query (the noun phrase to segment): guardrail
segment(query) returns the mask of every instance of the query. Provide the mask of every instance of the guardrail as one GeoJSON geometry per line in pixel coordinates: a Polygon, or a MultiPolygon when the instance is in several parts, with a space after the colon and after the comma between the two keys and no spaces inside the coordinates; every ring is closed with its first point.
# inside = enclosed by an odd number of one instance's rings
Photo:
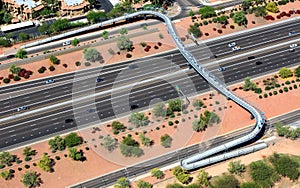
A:
{"type": "Polygon", "coordinates": [[[170,35],[181,53],[184,57],[195,70],[210,84],[217,90],[225,96],[228,100],[232,100],[236,103],[241,106],[245,109],[249,111],[256,120],[255,126],[250,134],[223,144],[208,150],[202,153],[197,154],[187,158],[181,161],[181,166],[187,170],[191,170],[202,166],[202,162],[198,161],[220,152],[249,141],[255,137],[261,130],[265,123],[266,118],[263,113],[252,106],[245,101],[239,98],[232,93],[227,89],[225,84],[208,71],[205,67],[198,63],[194,56],[186,50],[184,45],[181,40],[178,36],[171,20],[169,17],[161,13],[153,11],[139,11],[131,14],[126,15],[106,21],[101,23],[95,24],[86,28],[79,29],[75,31],[69,32],[46,39],[33,43],[23,46],[28,47],[48,42],[54,40],[81,32],[99,27],[110,24],[130,18],[143,15],[153,15],[163,19],[167,27],[167,30],[170,35]]]}

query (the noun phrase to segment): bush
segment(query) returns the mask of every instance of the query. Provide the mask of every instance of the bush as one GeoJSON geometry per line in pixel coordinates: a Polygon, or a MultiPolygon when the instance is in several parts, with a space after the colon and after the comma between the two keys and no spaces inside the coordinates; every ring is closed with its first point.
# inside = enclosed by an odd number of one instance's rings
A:
{"type": "Polygon", "coordinates": [[[259,95],[259,99],[262,99],[262,95],[259,95]]]}
{"type": "Polygon", "coordinates": [[[273,94],[276,95],[278,94],[277,91],[273,91],[273,94]]]}
{"type": "Polygon", "coordinates": [[[60,160],[60,157],[59,156],[55,156],[56,161],[57,160],[60,160]]]}
{"type": "Polygon", "coordinates": [[[269,95],[265,93],[264,96],[264,98],[267,98],[268,96],[269,95]]]}
{"type": "Polygon", "coordinates": [[[131,58],[132,56],[132,55],[128,53],[129,54],[126,54],[127,59],[128,58],[131,58]]]}
{"type": "Polygon", "coordinates": [[[203,22],[204,25],[208,25],[208,23],[206,20],[204,21],[203,22]]]}
{"type": "Polygon", "coordinates": [[[292,82],[289,81],[286,81],[285,84],[288,85],[292,82]]]}
{"type": "Polygon", "coordinates": [[[46,67],[42,66],[42,67],[38,69],[39,74],[40,73],[44,73],[46,69],[46,67]]]}
{"type": "Polygon", "coordinates": [[[5,78],[4,77],[3,82],[7,84],[8,82],[9,84],[10,80],[9,78],[5,78]]]}
{"type": "Polygon", "coordinates": [[[4,164],[0,164],[0,169],[6,168],[5,167],[5,165],[4,164]]]}
{"type": "Polygon", "coordinates": [[[27,164],[23,166],[26,168],[27,169],[31,168],[30,167],[30,165],[27,164]]]}
{"type": "Polygon", "coordinates": [[[54,66],[50,66],[49,69],[50,71],[54,71],[55,69],[55,67],[54,66]]]}
{"type": "Polygon", "coordinates": [[[18,164],[22,163],[22,160],[18,159],[16,161],[17,165],[18,164]]]}
{"type": "Polygon", "coordinates": [[[283,90],[281,89],[280,88],[279,93],[283,93],[283,90]]]}
{"type": "Polygon", "coordinates": [[[84,66],[88,66],[87,67],[92,65],[90,64],[92,63],[88,62],[83,63],[86,65],[84,66]]]}
{"type": "Polygon", "coordinates": [[[159,47],[155,45],[154,48],[154,49],[158,49],[159,47]]]}
{"type": "Polygon", "coordinates": [[[78,61],[74,64],[77,66],[80,66],[81,64],[82,63],[78,61]]]}
{"type": "Polygon", "coordinates": [[[26,156],[25,159],[25,161],[30,161],[32,158],[30,156],[26,156]]]}
{"type": "Polygon", "coordinates": [[[222,32],[222,30],[220,29],[218,29],[218,33],[221,34],[222,32]]]}
{"type": "Polygon", "coordinates": [[[295,83],[293,86],[294,89],[297,89],[297,85],[295,83]]]}
{"type": "Polygon", "coordinates": [[[22,168],[20,167],[18,167],[18,171],[22,171],[22,168]]]}
{"type": "Polygon", "coordinates": [[[283,88],[285,92],[288,92],[288,88],[286,87],[283,88]]]}
{"type": "Polygon", "coordinates": [[[171,121],[169,121],[168,124],[170,126],[172,126],[174,123],[171,121]]]}

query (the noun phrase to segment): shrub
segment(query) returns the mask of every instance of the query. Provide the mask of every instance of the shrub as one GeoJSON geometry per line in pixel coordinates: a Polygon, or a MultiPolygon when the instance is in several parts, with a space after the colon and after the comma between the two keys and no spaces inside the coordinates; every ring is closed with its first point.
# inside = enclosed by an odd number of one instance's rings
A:
{"type": "Polygon", "coordinates": [[[268,96],[269,95],[265,93],[264,96],[264,98],[267,98],[268,96]]]}
{"type": "Polygon", "coordinates": [[[22,160],[18,159],[16,161],[17,165],[18,164],[22,163],[22,160]]]}
{"type": "Polygon", "coordinates": [[[82,63],[78,61],[74,64],[77,66],[80,66],[81,64],[82,63]]]}
{"type": "Polygon", "coordinates": [[[63,64],[63,67],[66,68],[69,66],[67,64],[63,64]]]}
{"type": "Polygon", "coordinates": [[[276,83],[275,86],[275,87],[279,88],[280,86],[281,85],[276,83]]]}
{"type": "Polygon", "coordinates": [[[297,85],[295,83],[293,86],[294,89],[297,89],[297,85]]]}
{"type": "Polygon", "coordinates": [[[26,156],[25,159],[25,161],[30,161],[31,159],[31,157],[30,156],[26,156]]]}
{"type": "Polygon", "coordinates": [[[128,53],[129,54],[126,54],[127,59],[128,58],[131,58],[132,56],[132,55],[128,53]]]}
{"type": "Polygon", "coordinates": [[[55,67],[54,66],[50,66],[49,69],[50,71],[54,71],[55,69],[55,67]]]}
{"type": "Polygon", "coordinates": [[[170,126],[172,126],[174,123],[171,121],[169,121],[168,124],[170,126]]]}
{"type": "Polygon", "coordinates": [[[259,99],[262,99],[262,95],[259,95],[259,99]]]}
{"type": "Polygon", "coordinates": [[[281,89],[280,88],[279,93],[283,93],[283,90],[281,89]]]}
{"type": "Polygon", "coordinates": [[[283,88],[285,92],[288,92],[288,88],[286,87],[283,88]]]}
{"type": "Polygon", "coordinates": [[[287,85],[289,85],[291,82],[287,80],[285,83],[287,85]]]}
{"type": "Polygon", "coordinates": [[[154,49],[158,49],[159,47],[155,45],[154,48],[154,49]]]}
{"type": "Polygon", "coordinates": [[[5,78],[4,77],[3,82],[7,84],[8,82],[9,84],[10,80],[9,78],[5,78]]]}
{"type": "Polygon", "coordinates": [[[23,169],[20,167],[18,167],[18,171],[21,171],[23,169]]]}
{"type": "Polygon", "coordinates": [[[272,96],[273,95],[272,92],[269,92],[269,96],[272,96]]]}
{"type": "Polygon", "coordinates": [[[159,45],[157,46],[162,46],[162,43],[160,42],[156,43],[159,45]]]}
{"type": "Polygon", "coordinates": [[[289,89],[290,90],[294,89],[290,86],[289,89]]]}
{"type": "Polygon", "coordinates": [[[204,25],[208,25],[208,23],[206,20],[204,21],[203,22],[204,25]]]}
{"type": "Polygon", "coordinates": [[[84,66],[91,66],[91,64],[92,63],[88,62],[83,63],[86,65],[84,66]]]}
{"type": "Polygon", "coordinates": [[[266,86],[265,89],[267,91],[271,89],[271,87],[270,86],[266,86]]]}
{"type": "Polygon", "coordinates": [[[55,156],[56,161],[57,160],[60,160],[60,157],[59,156],[55,156]]]}
{"type": "Polygon", "coordinates": [[[216,31],[218,29],[214,28],[213,27],[213,31],[216,31]]]}
{"type": "Polygon", "coordinates": [[[221,34],[222,32],[222,30],[220,29],[218,29],[218,33],[221,34]]]}
{"type": "Polygon", "coordinates": [[[276,95],[278,94],[277,91],[273,91],[273,94],[276,95]]]}
{"type": "Polygon", "coordinates": [[[30,165],[27,165],[27,164],[23,166],[27,169],[31,168],[30,167],[30,165]]]}
{"type": "Polygon", "coordinates": [[[205,33],[205,36],[209,36],[209,33],[205,33]]]}

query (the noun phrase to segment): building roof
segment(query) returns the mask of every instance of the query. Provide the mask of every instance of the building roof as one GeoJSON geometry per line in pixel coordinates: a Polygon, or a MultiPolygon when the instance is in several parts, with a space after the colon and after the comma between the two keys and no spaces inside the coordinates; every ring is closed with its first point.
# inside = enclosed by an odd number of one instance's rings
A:
{"type": "Polygon", "coordinates": [[[32,26],[35,24],[31,21],[28,21],[19,23],[15,24],[12,24],[4,26],[1,27],[1,31],[3,32],[12,30],[25,27],[28,26],[32,26]]]}
{"type": "Polygon", "coordinates": [[[30,9],[32,9],[42,4],[40,3],[42,2],[37,1],[39,2],[36,2],[32,0],[14,0],[15,3],[20,5],[23,4],[29,8],[30,9]]]}
{"type": "Polygon", "coordinates": [[[67,6],[75,6],[80,4],[83,3],[83,0],[64,0],[67,6]]]}

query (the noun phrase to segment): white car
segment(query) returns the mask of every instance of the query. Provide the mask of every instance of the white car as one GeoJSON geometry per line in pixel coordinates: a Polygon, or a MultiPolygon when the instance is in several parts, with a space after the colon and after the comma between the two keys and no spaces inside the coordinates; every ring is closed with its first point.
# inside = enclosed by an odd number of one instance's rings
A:
{"type": "Polygon", "coordinates": [[[241,49],[240,46],[236,46],[232,48],[232,51],[237,51],[241,49]]]}
{"type": "Polygon", "coordinates": [[[289,36],[292,36],[296,34],[295,31],[291,31],[290,33],[289,31],[289,36]]]}
{"type": "Polygon", "coordinates": [[[51,79],[49,80],[48,80],[44,83],[49,84],[56,82],[52,79],[51,79]]]}
{"type": "Polygon", "coordinates": [[[296,48],[297,46],[297,44],[291,44],[290,47],[292,49],[296,48]]]}
{"type": "Polygon", "coordinates": [[[67,46],[71,44],[71,42],[69,41],[67,41],[62,44],[63,46],[67,46]]]}
{"type": "Polygon", "coordinates": [[[217,70],[220,71],[225,71],[227,69],[225,67],[221,67],[217,70]]]}
{"type": "Polygon", "coordinates": [[[24,106],[17,108],[17,112],[18,112],[28,109],[28,107],[24,106]]]}
{"type": "Polygon", "coordinates": [[[228,47],[231,47],[229,48],[236,46],[236,44],[237,43],[233,42],[229,44],[228,43],[228,47]]]}

